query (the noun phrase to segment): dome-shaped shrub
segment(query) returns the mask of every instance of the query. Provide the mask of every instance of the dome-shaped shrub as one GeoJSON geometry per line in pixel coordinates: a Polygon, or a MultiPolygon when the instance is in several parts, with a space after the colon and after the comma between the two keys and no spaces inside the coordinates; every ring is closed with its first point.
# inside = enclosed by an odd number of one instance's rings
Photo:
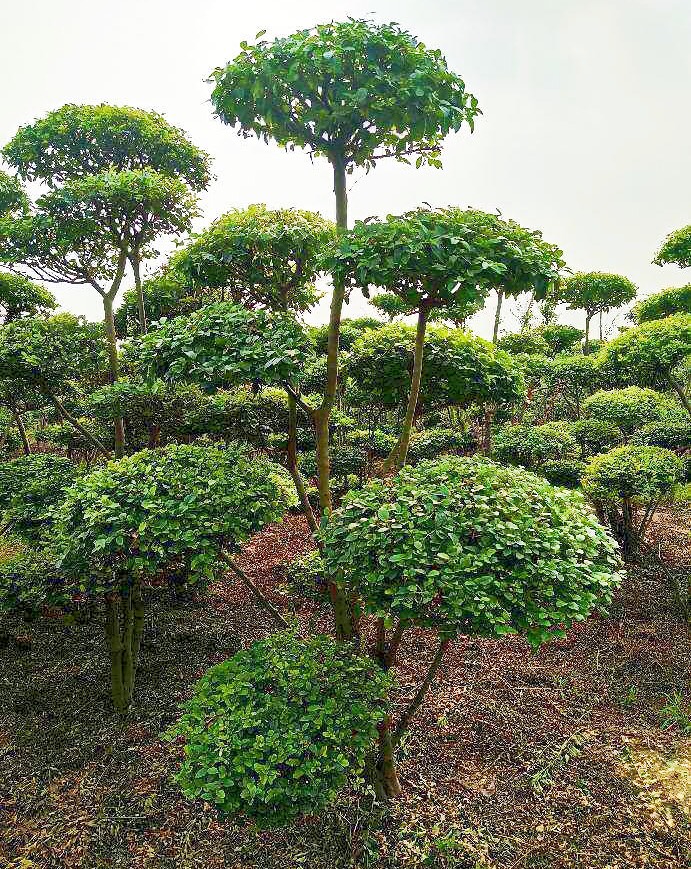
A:
{"type": "Polygon", "coordinates": [[[169,738],[184,737],[186,756],[177,778],[186,796],[214,804],[223,813],[243,813],[265,827],[287,822],[302,813],[313,814],[333,801],[348,779],[362,775],[366,756],[377,737],[377,724],[385,717],[385,694],[391,679],[370,659],[353,655],[347,648],[324,636],[304,641],[285,631],[256,643],[208,671],[198,683],[180,721],[169,731],[169,738]]]}
{"type": "Polygon", "coordinates": [[[609,523],[615,536],[620,540],[626,559],[635,556],[639,549],[647,528],[657,507],[670,498],[683,473],[683,463],[672,451],[663,448],[646,446],[627,445],[612,450],[592,459],[583,476],[583,489],[595,505],[602,520],[609,523]]]}
{"type": "Polygon", "coordinates": [[[487,460],[449,457],[404,469],[392,479],[370,481],[365,488],[349,495],[324,528],[325,562],[330,575],[340,574],[343,583],[362,597],[369,612],[432,627],[447,635],[470,634],[493,636],[521,632],[533,646],[562,633],[565,626],[585,617],[597,604],[606,604],[618,579],[616,545],[598,523],[579,493],[558,489],[525,470],[503,467],[487,460]]]}
{"type": "Polygon", "coordinates": [[[508,425],[501,428],[496,432],[493,447],[493,457],[504,463],[523,466],[530,469],[549,461],[576,458],[579,452],[577,443],[570,433],[566,425],[558,424],[546,424],[538,427],[522,424],[513,426],[508,425]]]}
{"type": "Polygon", "coordinates": [[[663,394],[651,389],[632,386],[623,389],[601,390],[588,397],[583,404],[583,417],[594,418],[618,427],[626,439],[638,429],[648,423],[658,421],[666,416],[679,416],[679,408],[677,402],[663,394]]]}

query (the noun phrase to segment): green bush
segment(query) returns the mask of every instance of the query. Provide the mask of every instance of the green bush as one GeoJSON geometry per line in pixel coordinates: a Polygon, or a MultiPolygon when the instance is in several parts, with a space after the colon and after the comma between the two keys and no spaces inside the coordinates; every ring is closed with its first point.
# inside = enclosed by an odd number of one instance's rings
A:
{"type": "Polygon", "coordinates": [[[324,636],[304,641],[287,632],[258,641],[229,660],[211,668],[197,684],[192,699],[186,704],[182,718],[169,732],[169,738],[184,738],[185,758],[177,779],[187,797],[212,803],[223,813],[243,813],[263,827],[291,821],[301,813],[313,814],[331,803],[349,779],[362,776],[366,757],[377,736],[377,724],[385,716],[385,697],[390,680],[372,660],[353,655],[343,646],[324,636]]]}
{"type": "Polygon", "coordinates": [[[619,428],[610,422],[596,418],[591,417],[571,422],[568,426],[568,431],[577,442],[581,452],[581,458],[587,458],[612,448],[620,443],[622,439],[622,434],[619,428]]]}
{"type": "Polygon", "coordinates": [[[563,459],[559,460],[550,460],[545,462],[539,467],[538,472],[554,485],[566,488],[573,489],[579,488],[581,484],[581,478],[586,466],[585,462],[572,459],[563,459]]]}
{"type": "Polygon", "coordinates": [[[492,450],[493,457],[503,463],[523,466],[531,470],[547,461],[576,458],[579,452],[577,443],[565,426],[547,424],[540,426],[520,425],[504,426],[495,433],[492,450]]]}
{"type": "Polygon", "coordinates": [[[291,595],[311,600],[322,601],[328,596],[328,588],[326,582],[323,558],[318,550],[313,550],[289,562],[285,569],[285,589],[291,595]]]}
{"type": "Polygon", "coordinates": [[[662,319],[678,313],[691,314],[691,283],[684,286],[665,289],[637,302],[631,312],[631,317],[637,324],[662,319]]]}
{"type": "Polygon", "coordinates": [[[679,415],[677,402],[663,394],[651,389],[632,386],[623,389],[601,390],[588,397],[583,404],[583,415],[587,418],[594,418],[617,427],[626,440],[637,430],[649,423],[659,421],[665,417],[679,415]]]}
{"type": "Polygon", "coordinates": [[[346,433],[346,442],[350,444],[364,448],[374,456],[381,458],[387,457],[397,442],[397,437],[378,428],[371,431],[360,429],[355,429],[346,433]]]}
{"type": "Polygon", "coordinates": [[[287,508],[297,502],[292,482],[283,469],[263,459],[250,459],[245,450],[236,445],[220,448],[202,445],[174,445],[158,450],[146,450],[112,462],[81,479],[72,487],[58,513],[57,530],[60,536],[61,557],[66,569],[81,581],[84,590],[100,594],[113,585],[149,576],[178,563],[188,564],[190,581],[212,577],[220,545],[232,550],[253,533],[281,517],[287,508]]]}
{"type": "Polygon", "coordinates": [[[433,427],[416,433],[412,436],[409,447],[408,458],[411,463],[433,458],[446,453],[455,453],[468,451],[476,445],[473,437],[470,433],[439,427],[433,427]]]}
{"type": "Polygon", "coordinates": [[[622,545],[625,558],[629,559],[635,556],[639,550],[651,518],[659,506],[673,497],[675,487],[682,477],[683,467],[681,460],[672,452],[663,448],[631,445],[625,445],[593,458],[587,467],[582,480],[584,490],[595,506],[601,519],[609,524],[613,533],[622,545]]]}
{"type": "Polygon", "coordinates": [[[3,541],[3,556],[0,560],[0,611],[17,611],[30,616],[44,606],[63,606],[69,601],[64,591],[64,580],[55,562],[46,551],[29,544],[22,540],[8,540],[6,537],[3,541]]]}
{"type": "Polygon", "coordinates": [[[564,628],[586,617],[597,605],[606,605],[619,578],[616,544],[601,527],[579,493],[556,488],[529,472],[474,458],[448,457],[401,470],[395,477],[370,481],[363,489],[349,494],[324,528],[325,562],[330,576],[342,575],[345,586],[364,600],[366,611],[389,619],[436,628],[442,635],[472,634],[493,637],[519,632],[534,646],[563,633],[564,628]]]}
{"type": "Polygon", "coordinates": [[[33,538],[41,537],[52,524],[55,511],[63,499],[65,493],[81,472],[79,467],[67,458],[44,453],[38,453],[22,456],[0,464],[0,508],[3,512],[3,523],[15,532],[33,538]]]}
{"type": "Polygon", "coordinates": [[[510,333],[503,336],[496,344],[500,349],[513,355],[522,354],[544,356],[550,355],[550,347],[544,336],[536,332],[525,332],[521,333],[510,333]]]}
{"type": "Polygon", "coordinates": [[[574,352],[584,337],[584,330],[578,328],[567,324],[546,324],[540,327],[535,331],[542,336],[549,346],[551,354],[555,355],[574,352]]]}

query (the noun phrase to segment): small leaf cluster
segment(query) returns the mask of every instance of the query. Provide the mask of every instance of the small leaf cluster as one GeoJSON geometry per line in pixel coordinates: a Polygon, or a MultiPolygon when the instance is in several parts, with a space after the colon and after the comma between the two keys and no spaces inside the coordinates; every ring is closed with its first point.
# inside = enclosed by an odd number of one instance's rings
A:
{"type": "Polygon", "coordinates": [[[551,355],[551,348],[545,337],[538,332],[523,332],[521,333],[510,333],[505,335],[497,342],[497,346],[501,349],[513,355],[523,354],[545,356],[551,355]]]}
{"type": "Polygon", "coordinates": [[[578,443],[582,458],[586,458],[606,451],[621,443],[623,435],[618,426],[607,420],[591,416],[568,423],[568,430],[571,435],[578,443]]]}
{"type": "Polygon", "coordinates": [[[64,590],[64,579],[54,560],[46,549],[32,545],[25,540],[5,537],[3,541],[3,552],[0,558],[0,611],[15,611],[32,614],[44,606],[64,606],[69,602],[64,590]]]}
{"type": "Polygon", "coordinates": [[[411,463],[435,458],[443,454],[465,452],[470,450],[476,445],[473,436],[468,432],[452,429],[437,427],[432,427],[412,434],[407,459],[411,463]]]}
{"type": "Polygon", "coordinates": [[[546,461],[535,470],[546,478],[552,485],[559,486],[570,489],[575,489],[580,487],[581,483],[581,479],[586,467],[586,463],[582,461],[573,459],[556,459],[546,461]]]}
{"type": "Polygon", "coordinates": [[[658,421],[649,423],[641,427],[634,435],[630,441],[635,444],[661,447],[672,450],[691,451],[691,420],[687,417],[666,417],[658,421]]]}
{"type": "Polygon", "coordinates": [[[616,545],[589,510],[580,493],[559,489],[525,470],[501,466],[487,460],[447,457],[402,469],[396,477],[371,481],[361,490],[348,494],[340,508],[322,525],[326,571],[363,600],[367,611],[382,617],[436,628],[444,636],[462,634],[496,637],[519,632],[535,647],[608,602],[619,579],[616,545]]]}
{"type": "Polygon", "coordinates": [[[657,254],[653,262],[659,265],[673,263],[682,268],[691,267],[691,224],[670,233],[665,240],[657,254]]]}
{"type": "Polygon", "coordinates": [[[285,570],[285,576],[284,587],[289,594],[298,597],[323,602],[327,599],[329,593],[327,584],[323,558],[318,550],[312,550],[288,563],[285,570]]]}
{"type": "Polygon", "coordinates": [[[67,493],[56,518],[59,558],[65,570],[88,593],[98,594],[119,583],[152,576],[172,566],[183,566],[189,573],[189,582],[212,578],[219,548],[234,549],[253,533],[281,517],[296,501],[293,484],[284,469],[263,459],[250,459],[245,449],[235,445],[222,448],[199,445],[174,445],[156,450],[146,450],[113,462],[80,479],[67,493]]]}
{"type": "Polygon", "coordinates": [[[58,306],[53,296],[48,290],[23,276],[12,272],[0,272],[0,308],[3,323],[7,323],[24,316],[46,316],[58,306]]]}
{"type": "Polygon", "coordinates": [[[371,659],[360,657],[323,635],[305,641],[286,631],[258,642],[209,670],[197,684],[180,720],[169,731],[169,739],[184,739],[185,758],[177,778],[186,796],[214,804],[222,814],[241,813],[264,827],[288,822],[301,814],[313,814],[332,803],[349,778],[361,777],[365,759],[377,736],[377,725],[384,717],[389,678],[371,659]]]}

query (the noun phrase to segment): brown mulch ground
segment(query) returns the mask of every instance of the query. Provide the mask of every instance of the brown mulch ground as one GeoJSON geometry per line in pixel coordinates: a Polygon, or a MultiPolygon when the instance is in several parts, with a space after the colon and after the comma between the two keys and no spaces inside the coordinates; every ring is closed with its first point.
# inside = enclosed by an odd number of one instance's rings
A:
{"type": "MultiPolygon", "coordinates": [[[[459,643],[452,649],[402,749],[401,776],[406,795],[392,807],[373,806],[368,792],[350,792],[328,813],[281,830],[258,833],[244,821],[221,821],[211,807],[185,801],[172,780],[179,750],[161,741],[158,735],[177,715],[176,707],[207,667],[271,631],[271,625],[240,583],[228,577],[199,600],[175,605],[165,590],[153,596],[138,683],[137,708],[123,725],[109,713],[105,648],[100,625],[70,626],[59,620],[4,624],[19,639],[0,649],[0,866],[9,869],[218,869],[450,867],[500,869],[628,869],[633,866],[672,869],[691,866],[691,739],[680,726],[660,727],[660,708],[678,691],[688,696],[690,644],[688,628],[673,602],[670,587],[688,581],[691,564],[689,513],[660,514],[653,531],[660,562],[653,558],[631,572],[607,619],[593,618],[533,655],[521,639],[459,643]]],[[[280,565],[309,548],[303,520],[293,518],[258,535],[243,551],[240,563],[279,606],[289,611],[290,601],[280,593],[280,565]]],[[[398,671],[399,703],[409,697],[432,649],[431,637],[418,630],[404,641],[398,671]]],[[[305,602],[296,612],[303,630],[329,630],[328,612],[305,602]]]]}

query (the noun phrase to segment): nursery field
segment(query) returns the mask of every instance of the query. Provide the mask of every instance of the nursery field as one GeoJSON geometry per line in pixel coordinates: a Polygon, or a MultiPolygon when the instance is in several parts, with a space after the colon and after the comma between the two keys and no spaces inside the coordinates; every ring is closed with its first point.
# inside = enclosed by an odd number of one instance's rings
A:
{"type": "MultiPolygon", "coordinates": [[[[631,569],[606,618],[593,617],[533,654],[522,640],[460,640],[450,653],[402,750],[400,775],[406,791],[400,801],[382,809],[367,792],[347,791],[322,817],[306,817],[288,829],[258,832],[248,823],[221,821],[209,804],[186,802],[171,779],[178,762],[178,747],[161,742],[158,735],[178,716],[176,707],[205,669],[270,631],[271,625],[240,583],[229,576],[193,601],[176,601],[166,589],[152,591],[155,630],[148,630],[136,709],[120,724],[109,709],[108,675],[99,652],[103,631],[95,626],[66,627],[59,619],[35,624],[10,623],[4,640],[0,724],[0,860],[11,869],[136,867],[140,869],[344,867],[565,867],[658,867],[664,869],[689,865],[691,846],[691,719],[674,716],[673,697],[685,691],[689,678],[689,633],[669,596],[670,573],[691,580],[691,514],[682,510],[661,514],[653,532],[660,558],[631,569]]],[[[247,543],[239,562],[280,608],[292,603],[282,592],[282,563],[311,547],[304,521],[294,517],[270,527],[247,543]]],[[[407,637],[406,667],[399,675],[397,692],[404,701],[430,656],[431,638],[422,630],[407,637]]],[[[302,630],[329,629],[326,608],[304,603],[295,610],[302,630]]]]}

